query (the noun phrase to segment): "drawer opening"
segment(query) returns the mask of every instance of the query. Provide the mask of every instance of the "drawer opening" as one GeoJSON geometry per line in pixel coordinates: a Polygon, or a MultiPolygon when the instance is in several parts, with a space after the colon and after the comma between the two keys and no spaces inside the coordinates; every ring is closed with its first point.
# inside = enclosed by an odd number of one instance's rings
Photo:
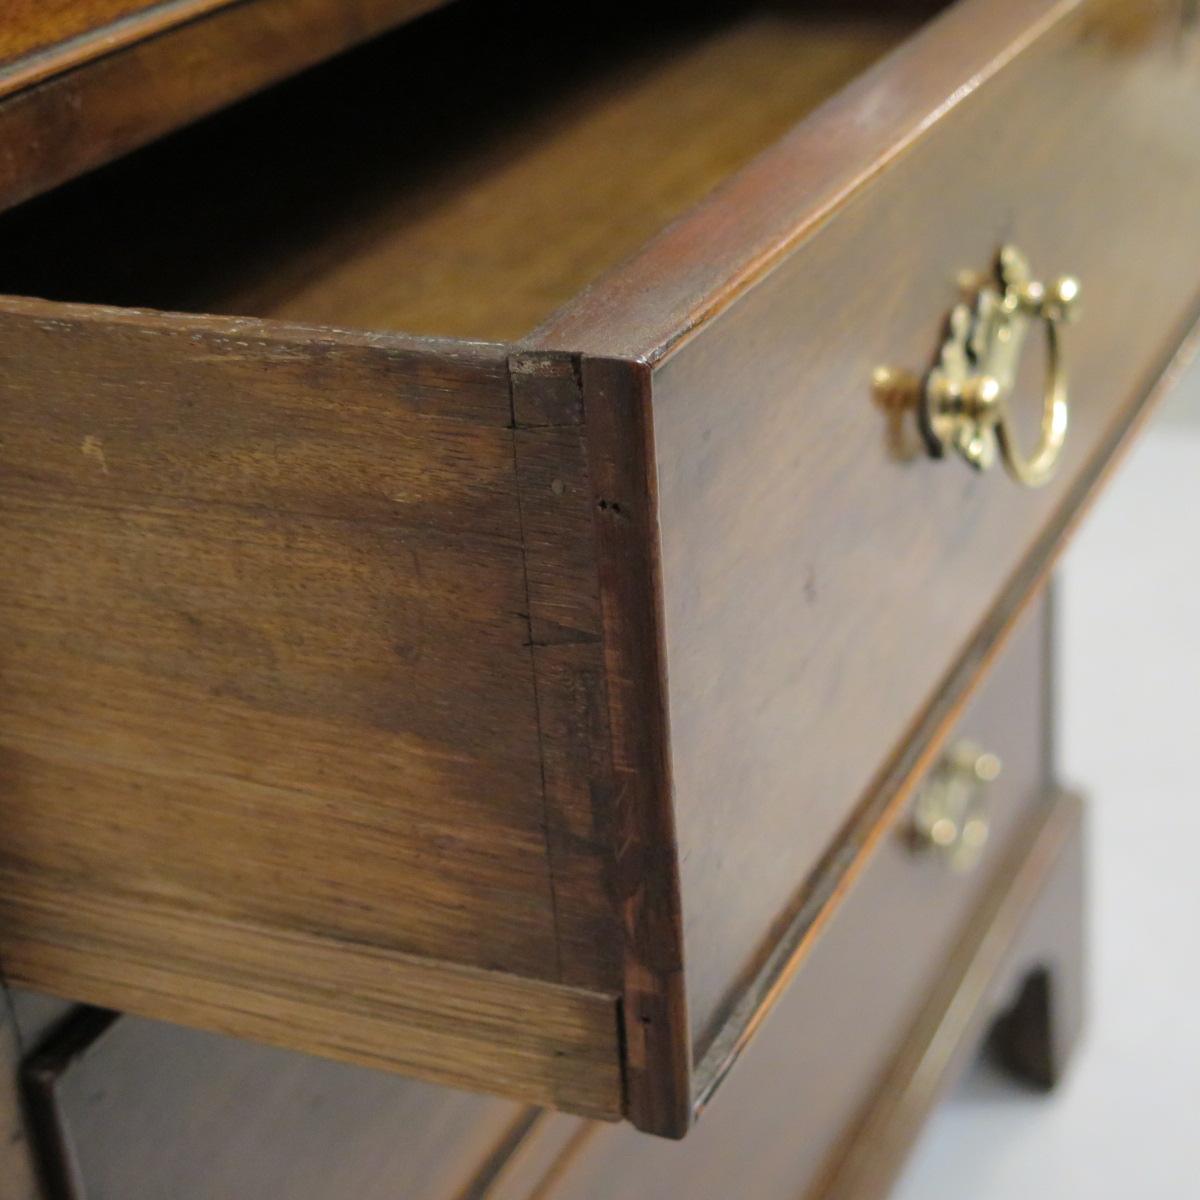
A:
{"type": "Polygon", "coordinates": [[[644,3],[607,6],[592,29],[567,28],[557,5],[461,1],[0,218],[0,291],[48,299],[242,315],[428,335],[503,340],[521,337],[681,214],[909,33],[928,12],[869,3],[644,3]]]}

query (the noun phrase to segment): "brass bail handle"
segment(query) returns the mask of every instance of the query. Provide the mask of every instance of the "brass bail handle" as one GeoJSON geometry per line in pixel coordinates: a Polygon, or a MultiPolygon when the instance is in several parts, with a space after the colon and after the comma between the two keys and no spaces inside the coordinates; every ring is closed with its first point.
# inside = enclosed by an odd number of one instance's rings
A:
{"type": "Polygon", "coordinates": [[[993,465],[998,450],[1010,477],[1027,487],[1039,487],[1050,479],[1059,460],[1068,428],[1068,381],[1062,343],[1062,327],[1077,316],[1080,285],[1074,277],[1063,276],[1048,287],[1032,278],[1028,260],[1011,244],[1000,251],[994,278],[980,287],[973,305],[959,304],[952,310],[937,362],[922,381],[884,369],[876,373],[876,389],[892,403],[915,408],[921,432],[930,455],[942,458],[951,447],[973,468],[981,471],[993,465]],[[1038,446],[1028,457],[1020,449],[1010,409],[1022,349],[1032,322],[1041,321],[1046,333],[1048,356],[1038,446]]]}

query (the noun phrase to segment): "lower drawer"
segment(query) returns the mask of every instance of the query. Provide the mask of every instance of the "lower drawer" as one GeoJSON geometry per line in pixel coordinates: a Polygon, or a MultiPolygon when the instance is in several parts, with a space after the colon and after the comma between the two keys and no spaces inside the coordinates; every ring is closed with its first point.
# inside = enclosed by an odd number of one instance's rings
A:
{"type": "Polygon", "coordinates": [[[947,750],[967,738],[998,756],[1003,768],[985,797],[991,832],[976,863],[968,869],[956,869],[943,854],[919,849],[914,838],[915,809],[930,793],[920,787],[895,826],[887,830],[865,871],[710,1104],[694,1136],[678,1144],[641,1137],[627,1127],[580,1126],[574,1152],[545,1194],[557,1200],[658,1200],[682,1195],[692,1200],[723,1200],[747,1194],[758,1200],[793,1200],[813,1185],[878,1088],[886,1070],[985,894],[997,885],[1046,804],[1050,789],[1049,722],[1048,605],[1044,600],[1027,615],[951,737],[947,750]]]}
{"type": "MultiPolygon", "coordinates": [[[[527,1132],[537,1111],[513,1101],[454,1090],[385,1073],[163,1023],[86,1008],[74,1009],[39,1037],[36,1022],[23,1019],[40,998],[18,992],[13,1005],[24,1041],[42,1045],[27,1055],[21,1073],[31,1133],[47,1194],[58,1200],[300,1200],[454,1200],[478,1193],[479,1181],[527,1132]]],[[[33,1187],[11,1193],[13,1200],[33,1198],[33,1187]]],[[[5,1176],[0,1174],[0,1197],[9,1200],[5,1176]]],[[[0,1079],[0,1099],[9,1090],[10,1079],[0,1079]]]]}

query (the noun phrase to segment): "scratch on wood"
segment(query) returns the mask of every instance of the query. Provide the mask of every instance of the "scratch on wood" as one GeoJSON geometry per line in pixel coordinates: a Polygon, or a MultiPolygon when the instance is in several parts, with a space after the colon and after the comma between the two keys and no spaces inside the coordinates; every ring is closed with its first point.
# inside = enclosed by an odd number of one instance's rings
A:
{"type": "Polygon", "coordinates": [[[98,463],[104,475],[110,474],[105,453],[100,439],[94,435],[88,434],[82,439],[81,450],[84,456],[98,463]]]}

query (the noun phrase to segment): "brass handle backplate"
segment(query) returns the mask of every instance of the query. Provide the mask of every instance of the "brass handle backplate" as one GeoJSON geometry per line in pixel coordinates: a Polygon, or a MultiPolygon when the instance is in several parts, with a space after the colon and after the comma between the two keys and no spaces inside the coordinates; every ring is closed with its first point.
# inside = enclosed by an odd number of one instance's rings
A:
{"type": "Polygon", "coordinates": [[[978,862],[989,834],[990,824],[987,807],[986,789],[1000,775],[1001,763],[997,756],[964,739],[953,744],[919,788],[913,808],[912,831],[917,847],[938,853],[954,870],[968,870],[978,862]]]}
{"type": "Polygon", "coordinates": [[[1076,315],[1080,288],[1074,277],[1064,276],[1048,287],[1032,279],[1028,260],[1014,246],[1005,246],[999,254],[994,277],[978,289],[973,304],[961,303],[952,310],[937,362],[923,379],[883,367],[875,373],[876,394],[892,408],[914,408],[928,453],[939,458],[952,448],[977,471],[990,468],[999,453],[1009,474],[1019,483],[1035,488],[1050,479],[1061,454],[1068,426],[1067,378],[1060,327],[1076,315]],[[1028,457],[1019,448],[1010,409],[1021,354],[1031,323],[1041,320],[1047,334],[1048,358],[1039,443],[1028,457]]]}

